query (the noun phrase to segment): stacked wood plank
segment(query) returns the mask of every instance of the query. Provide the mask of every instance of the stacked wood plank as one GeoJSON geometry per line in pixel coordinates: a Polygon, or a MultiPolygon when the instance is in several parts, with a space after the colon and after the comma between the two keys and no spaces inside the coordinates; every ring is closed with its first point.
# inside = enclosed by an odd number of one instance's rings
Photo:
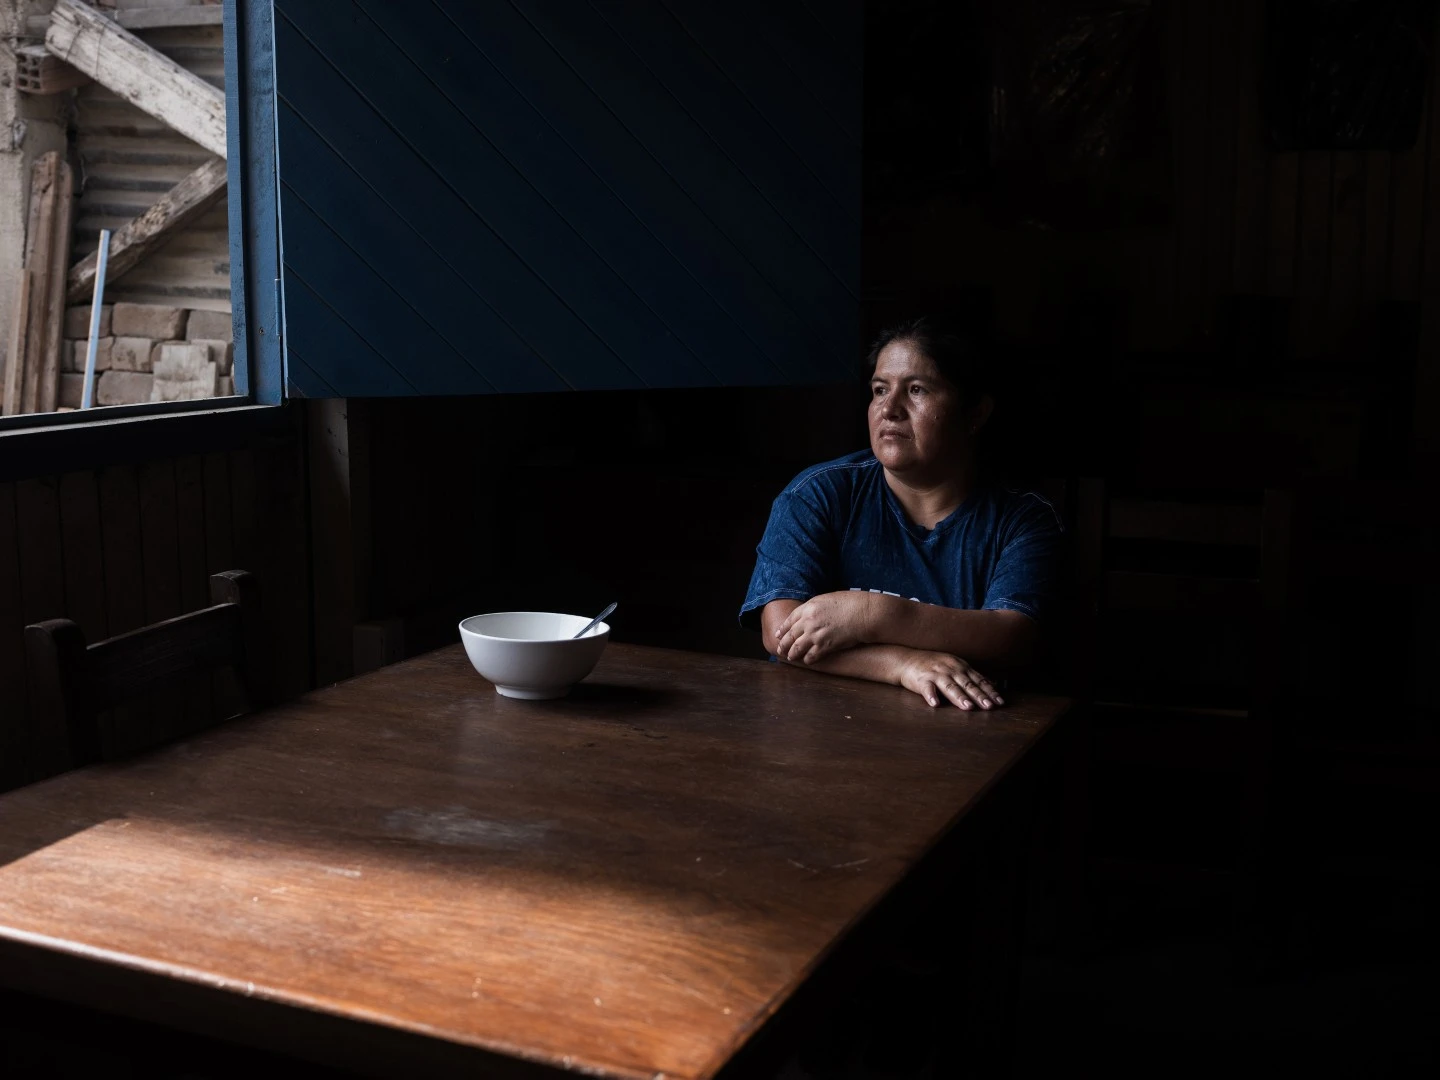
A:
{"type": "Polygon", "coordinates": [[[68,255],[73,211],[73,172],[58,150],[41,156],[33,166],[25,261],[20,279],[5,372],[4,415],[55,411],[58,403],[68,255]]]}

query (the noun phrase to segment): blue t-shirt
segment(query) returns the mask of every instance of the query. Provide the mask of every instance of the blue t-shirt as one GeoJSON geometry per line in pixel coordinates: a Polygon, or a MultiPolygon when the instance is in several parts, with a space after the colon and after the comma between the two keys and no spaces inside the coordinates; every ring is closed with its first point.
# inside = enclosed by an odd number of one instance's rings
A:
{"type": "Polygon", "coordinates": [[[950,515],[930,530],[911,521],[885,480],[882,465],[869,449],[804,470],[774,501],[740,617],[741,625],[758,630],[763,606],[776,599],[806,600],[823,592],[867,590],[957,609],[1015,610],[1039,621],[1057,592],[1062,524],[1051,503],[1038,495],[992,487],[979,487],[950,515]]]}

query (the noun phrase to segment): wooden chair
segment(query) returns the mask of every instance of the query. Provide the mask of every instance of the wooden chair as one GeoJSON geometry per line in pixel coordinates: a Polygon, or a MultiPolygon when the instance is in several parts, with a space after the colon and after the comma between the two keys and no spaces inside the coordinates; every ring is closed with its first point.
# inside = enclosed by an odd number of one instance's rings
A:
{"type": "Polygon", "coordinates": [[[1220,492],[1152,492],[1116,490],[1101,480],[1084,479],[1076,487],[1074,551],[1078,610],[1071,652],[1075,692],[1087,704],[1077,780],[1070,785],[1070,879],[1084,882],[1068,899],[1082,908],[1076,929],[1084,936],[1091,924],[1088,900],[1118,887],[1166,888],[1226,901],[1242,923],[1252,904],[1265,858],[1273,740],[1273,703],[1288,665],[1286,625],[1293,498],[1288,491],[1220,492]],[[1183,782],[1199,793],[1182,813],[1163,805],[1183,782]],[[1129,786],[1130,800],[1108,808],[1105,801],[1129,786]],[[1148,833],[1127,849],[1120,833],[1148,833]]]}
{"type": "Polygon", "coordinates": [[[67,619],[54,619],[25,627],[25,636],[33,718],[40,730],[63,731],[68,739],[72,768],[118,755],[102,744],[100,716],[152,693],[174,687],[187,677],[230,667],[235,672],[238,694],[234,704],[243,712],[264,705],[268,686],[262,662],[264,654],[256,578],[244,571],[227,571],[210,577],[212,606],[89,645],[79,625],[67,619]]]}

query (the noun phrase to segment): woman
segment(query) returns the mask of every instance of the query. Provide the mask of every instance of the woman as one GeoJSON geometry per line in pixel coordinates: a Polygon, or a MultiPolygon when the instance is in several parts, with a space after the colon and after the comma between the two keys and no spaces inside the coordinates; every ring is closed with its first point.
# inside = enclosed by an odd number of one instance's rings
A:
{"type": "Polygon", "coordinates": [[[821,671],[900,685],[922,696],[933,707],[947,700],[962,709],[988,709],[1004,703],[991,678],[1022,670],[1036,648],[1038,626],[1056,589],[1061,522],[1046,499],[985,484],[977,475],[976,441],[994,406],[984,374],[984,357],[961,331],[932,318],[919,318],[883,332],[866,359],[872,374],[868,420],[871,448],[803,471],[774,501],[741,615],[741,624],[761,631],[765,646],[777,659],[821,671]]]}

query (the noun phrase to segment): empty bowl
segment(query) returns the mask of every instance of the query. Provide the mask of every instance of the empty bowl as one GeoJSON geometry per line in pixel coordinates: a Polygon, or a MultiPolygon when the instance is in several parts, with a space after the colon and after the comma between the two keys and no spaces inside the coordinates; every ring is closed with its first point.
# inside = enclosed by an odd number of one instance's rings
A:
{"type": "Polygon", "coordinates": [[[507,697],[535,700],[561,697],[592,671],[606,645],[611,627],[602,621],[583,638],[572,637],[589,623],[591,617],[547,612],[503,612],[472,616],[459,623],[459,631],[466,653],[477,672],[495,685],[497,692],[507,697]]]}

